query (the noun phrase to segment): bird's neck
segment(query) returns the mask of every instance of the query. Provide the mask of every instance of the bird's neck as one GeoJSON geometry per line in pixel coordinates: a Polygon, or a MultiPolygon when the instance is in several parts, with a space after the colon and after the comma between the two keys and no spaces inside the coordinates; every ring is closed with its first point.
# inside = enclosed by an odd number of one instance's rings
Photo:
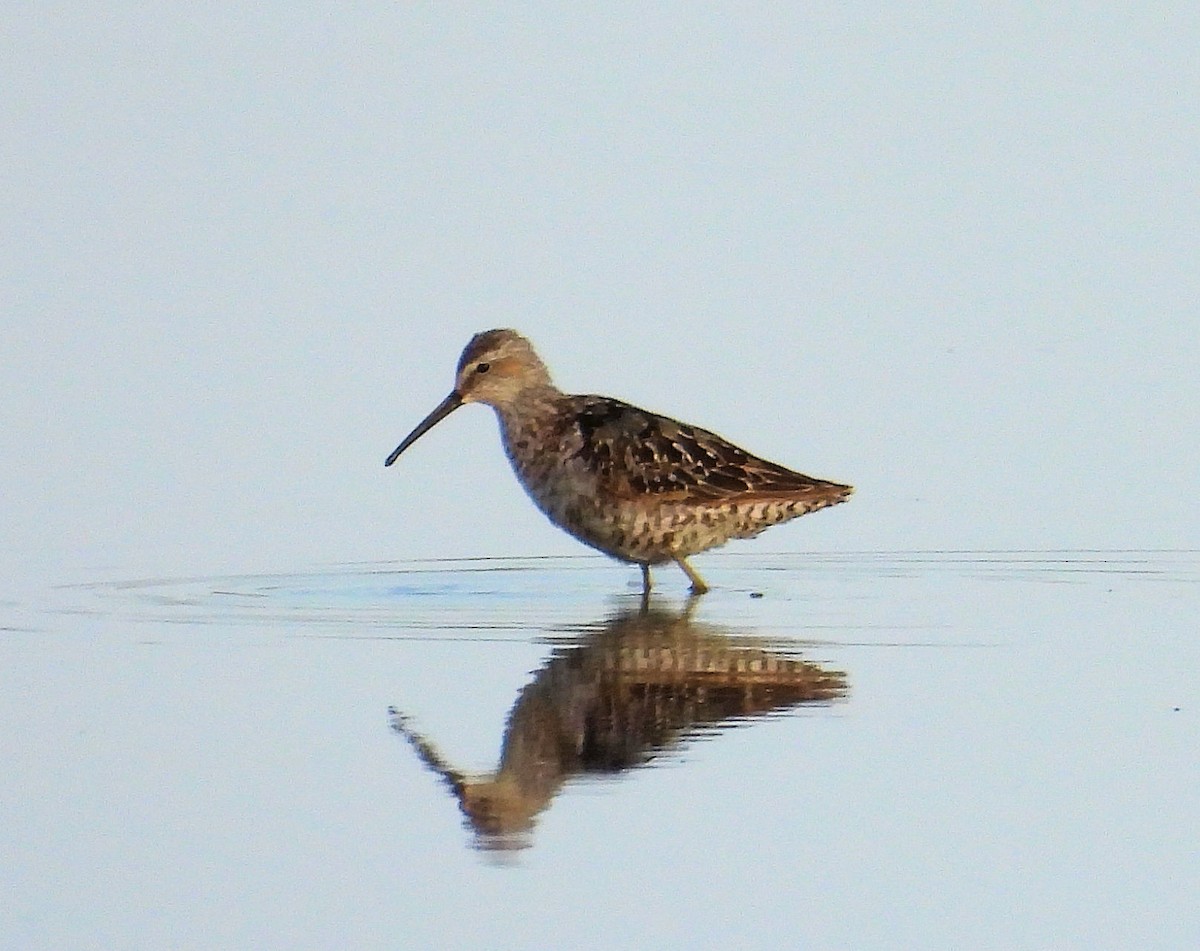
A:
{"type": "Polygon", "coordinates": [[[525,388],[511,399],[494,406],[500,421],[506,443],[512,443],[523,439],[536,438],[554,426],[561,415],[564,395],[552,385],[525,388]]]}

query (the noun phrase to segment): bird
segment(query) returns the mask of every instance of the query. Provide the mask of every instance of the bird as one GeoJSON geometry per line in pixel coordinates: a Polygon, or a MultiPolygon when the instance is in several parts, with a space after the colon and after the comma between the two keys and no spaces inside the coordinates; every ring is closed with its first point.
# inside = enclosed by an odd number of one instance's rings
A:
{"type": "Polygon", "coordinates": [[[709,586],[689,563],[687,558],[737,539],[752,538],[773,525],[846,501],[854,487],[811,477],[754,455],[710,431],[604,396],[567,394],[558,389],[532,344],[514,329],[493,329],[476,334],[461,352],[451,392],[406,436],[384,461],[389,467],[425,433],[466,403],[484,403],[496,411],[504,450],[522,487],[551,522],[581,542],[617,560],[640,566],[644,597],[652,590],[651,566],[674,562],[688,576],[693,596],[708,592],[709,586]]]}

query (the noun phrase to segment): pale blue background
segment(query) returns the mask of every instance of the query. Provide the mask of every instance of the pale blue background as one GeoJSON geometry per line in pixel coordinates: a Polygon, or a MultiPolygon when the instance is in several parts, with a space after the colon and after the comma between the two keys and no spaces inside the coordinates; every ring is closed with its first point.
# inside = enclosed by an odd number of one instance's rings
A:
{"type": "Polygon", "coordinates": [[[6,6],[3,34],[2,420],[5,568],[118,564],[161,570],[260,569],[320,560],[576,551],[526,503],[510,477],[486,409],[463,411],[389,472],[381,459],[449,388],[458,351],[475,330],[511,324],[534,339],[565,389],[609,393],[714,429],[766,456],[860,487],[853,504],[773,532],[769,547],[1194,546],[1198,533],[1200,157],[1200,14],[1193,5],[1005,5],[978,12],[951,3],[904,14],[856,4],[793,10],[742,4],[609,4],[590,14],[539,6],[154,5],[77,3],[6,6]]]}
{"type": "MultiPolygon", "coordinates": [[[[1195,548],[1200,537],[1200,320],[1200,9],[1193,4],[936,4],[905,12],[868,5],[601,4],[591,13],[554,5],[71,3],[6,4],[0,14],[0,596],[12,610],[3,627],[37,630],[23,610],[63,581],[297,571],[316,565],[427,557],[573,554],[581,549],[533,510],[510,475],[487,409],[463,409],[386,471],[384,456],[448,390],[460,347],[479,329],[511,325],[531,337],[566,390],[607,393],[700,424],[786,465],[858,486],[852,503],[775,530],[740,551],[1195,548]]],[[[180,696],[159,686],[158,667],[92,640],[83,621],[57,632],[79,650],[20,639],[23,679],[3,741],[52,785],[61,778],[51,753],[65,705],[89,689],[104,692],[135,745],[167,757],[177,736],[158,725],[180,696]]],[[[1141,605],[1093,618],[1045,607],[1046,627],[1088,644],[1099,617],[1129,618],[1096,643],[1161,663],[1178,678],[1181,657],[1135,639],[1182,631],[1192,608],[1177,601],[1143,630],[1141,605]]],[[[192,742],[219,735],[236,753],[205,772],[256,803],[241,770],[258,761],[236,702],[218,703],[192,742]]],[[[236,653],[230,677],[190,684],[199,696],[262,676],[319,690],[320,671],[289,655],[258,668],[236,653]]],[[[346,713],[380,749],[382,784],[404,759],[381,723],[388,685],[346,713]]],[[[169,810],[172,792],[153,771],[106,818],[118,829],[143,793],[169,810]]],[[[31,824],[8,839],[10,870],[47,860],[31,824]]],[[[458,868],[441,868],[420,897],[453,917],[458,868]]],[[[483,746],[538,652],[531,650],[497,691],[483,746]]],[[[291,839],[295,815],[280,805],[281,825],[245,829],[267,843],[291,839]]],[[[66,771],[84,784],[128,763],[97,752],[94,769],[66,771]]],[[[879,734],[905,728],[910,681],[879,734]]],[[[927,691],[970,694],[977,681],[948,682],[932,672],[927,691]]],[[[1009,911],[973,907],[979,938],[1009,911]]],[[[213,946],[263,934],[227,921],[213,946]]],[[[60,916],[67,934],[88,932],[78,904],[60,916]]],[[[1172,787],[1173,815],[1189,815],[1187,788],[1172,787]]],[[[418,801],[452,829],[452,804],[418,801]]],[[[168,653],[164,668],[184,678],[190,662],[168,653]]],[[[70,813],[44,819],[71,841],[70,813]]],[[[561,859],[548,881],[570,881],[574,865],[561,859]]],[[[39,809],[14,786],[4,791],[20,809],[39,809]]],[[[641,870],[645,901],[663,870],[641,870]]],[[[232,907],[243,896],[217,862],[232,907]]],[[[1181,700],[1174,686],[1151,714],[1181,700]]],[[[196,924],[163,920],[166,936],[196,924]]],[[[375,902],[401,901],[388,882],[375,902]]],[[[860,697],[872,667],[858,660],[860,697]]]]}

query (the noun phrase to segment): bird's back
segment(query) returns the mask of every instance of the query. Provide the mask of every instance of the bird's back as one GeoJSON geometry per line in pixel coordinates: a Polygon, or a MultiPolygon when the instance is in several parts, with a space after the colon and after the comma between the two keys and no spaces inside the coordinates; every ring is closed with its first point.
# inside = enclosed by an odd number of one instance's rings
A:
{"type": "Polygon", "coordinates": [[[600,490],[615,497],[644,502],[689,502],[697,505],[736,502],[805,501],[819,507],[842,501],[854,491],[851,487],[805,475],[752,454],[712,432],[605,397],[579,396],[569,398],[575,403],[571,424],[578,438],[577,458],[595,474],[600,490]]]}

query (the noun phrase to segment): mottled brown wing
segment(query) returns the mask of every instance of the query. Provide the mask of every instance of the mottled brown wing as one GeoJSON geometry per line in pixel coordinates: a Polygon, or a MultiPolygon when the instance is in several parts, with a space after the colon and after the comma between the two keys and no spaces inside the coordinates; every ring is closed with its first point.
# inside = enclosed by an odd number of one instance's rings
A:
{"type": "Polygon", "coordinates": [[[851,487],[816,479],[752,455],[713,433],[606,397],[581,396],[573,421],[579,446],[576,456],[593,471],[606,489],[627,497],[653,496],[667,502],[672,496],[696,502],[791,498],[840,500],[852,493],[851,487]]]}

